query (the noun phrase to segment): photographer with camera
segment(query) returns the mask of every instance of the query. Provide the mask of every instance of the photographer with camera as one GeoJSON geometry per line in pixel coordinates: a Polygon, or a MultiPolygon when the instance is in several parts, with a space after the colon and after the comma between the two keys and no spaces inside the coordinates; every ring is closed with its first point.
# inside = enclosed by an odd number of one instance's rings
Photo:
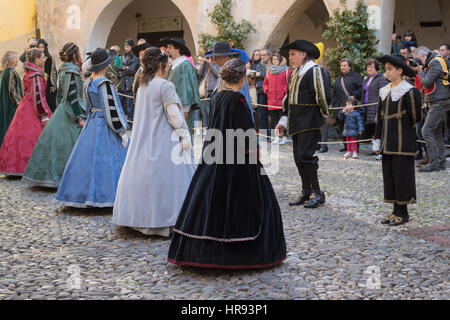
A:
{"type": "Polygon", "coordinates": [[[19,58],[19,60],[23,63],[27,62],[26,61],[26,54],[27,50],[31,49],[32,48],[36,48],[37,46],[37,39],[33,38],[29,38],[27,41],[27,48],[26,46],[25,50],[19,58]]]}
{"type": "Polygon", "coordinates": [[[425,103],[429,103],[429,110],[422,131],[423,136],[427,144],[427,148],[430,159],[430,164],[425,167],[419,169],[419,172],[430,172],[442,170],[446,169],[445,147],[442,127],[447,113],[450,109],[450,85],[448,75],[448,66],[445,60],[436,53],[431,52],[429,48],[423,46],[416,49],[416,59],[420,59],[422,64],[412,68],[419,73],[425,96],[425,103]]]}

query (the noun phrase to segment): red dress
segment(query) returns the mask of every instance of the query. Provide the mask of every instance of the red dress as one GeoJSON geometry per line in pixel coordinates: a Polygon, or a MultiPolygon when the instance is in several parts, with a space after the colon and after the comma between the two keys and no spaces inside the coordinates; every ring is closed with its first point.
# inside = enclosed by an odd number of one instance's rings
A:
{"type": "Polygon", "coordinates": [[[52,114],[47,104],[45,96],[45,86],[44,73],[42,69],[34,64],[27,62],[24,65],[26,72],[23,79],[24,91],[24,96],[9,127],[0,150],[0,173],[11,175],[22,176],[24,172],[35,145],[44,127],[42,123],[43,119],[50,118],[52,114]]]}

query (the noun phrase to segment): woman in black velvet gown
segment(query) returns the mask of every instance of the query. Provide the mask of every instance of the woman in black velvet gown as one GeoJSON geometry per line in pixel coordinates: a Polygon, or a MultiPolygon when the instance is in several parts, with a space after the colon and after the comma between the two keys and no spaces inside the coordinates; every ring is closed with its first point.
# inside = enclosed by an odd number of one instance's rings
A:
{"type": "Polygon", "coordinates": [[[208,131],[203,147],[202,160],[197,169],[192,180],[175,226],[167,260],[174,264],[208,268],[241,269],[252,269],[270,267],[281,263],[286,257],[286,246],[280,209],[270,181],[259,161],[259,153],[256,133],[249,109],[244,98],[238,91],[244,86],[246,69],[243,60],[234,59],[227,62],[222,69],[220,74],[226,88],[212,97],[208,131]],[[246,138],[241,138],[245,132],[246,138]]]}
{"type": "Polygon", "coordinates": [[[56,84],[57,80],[57,72],[56,68],[55,61],[48,51],[48,44],[44,39],[40,39],[37,45],[38,49],[44,52],[46,59],[44,67],[44,70],[46,82],[45,94],[48,105],[52,112],[54,112],[57,106],[56,101],[56,92],[57,88],[56,84]]]}

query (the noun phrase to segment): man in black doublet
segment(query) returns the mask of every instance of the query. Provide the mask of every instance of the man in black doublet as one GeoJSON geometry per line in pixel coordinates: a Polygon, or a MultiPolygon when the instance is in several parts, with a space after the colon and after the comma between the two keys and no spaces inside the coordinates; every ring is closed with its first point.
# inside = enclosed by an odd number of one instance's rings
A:
{"type": "Polygon", "coordinates": [[[289,50],[289,59],[294,69],[289,80],[288,91],[283,104],[283,115],[276,128],[281,132],[286,128],[293,139],[294,159],[302,181],[302,192],[297,200],[289,203],[289,205],[305,205],[305,208],[316,208],[320,204],[325,203],[325,195],[320,189],[317,172],[318,168],[318,157],[314,155],[321,137],[321,129],[324,123],[323,116],[328,114],[328,106],[331,101],[331,90],[324,71],[313,61],[321,56],[318,48],[311,42],[304,40],[296,40],[283,48],[289,50]]]}

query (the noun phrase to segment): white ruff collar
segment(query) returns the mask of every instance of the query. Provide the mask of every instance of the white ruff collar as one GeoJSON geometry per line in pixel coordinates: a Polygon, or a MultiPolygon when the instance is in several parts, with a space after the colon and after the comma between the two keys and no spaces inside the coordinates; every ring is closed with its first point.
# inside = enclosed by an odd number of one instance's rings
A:
{"type": "Polygon", "coordinates": [[[398,84],[395,88],[391,88],[391,83],[380,89],[380,96],[383,101],[385,100],[389,93],[391,94],[391,98],[394,102],[399,100],[402,96],[410,90],[410,89],[414,87],[405,80],[404,80],[398,84]]]}
{"type": "Polygon", "coordinates": [[[177,67],[183,62],[187,60],[188,60],[185,56],[181,56],[177,58],[178,59],[173,60],[172,65],[172,70],[173,70],[177,67]]]}

